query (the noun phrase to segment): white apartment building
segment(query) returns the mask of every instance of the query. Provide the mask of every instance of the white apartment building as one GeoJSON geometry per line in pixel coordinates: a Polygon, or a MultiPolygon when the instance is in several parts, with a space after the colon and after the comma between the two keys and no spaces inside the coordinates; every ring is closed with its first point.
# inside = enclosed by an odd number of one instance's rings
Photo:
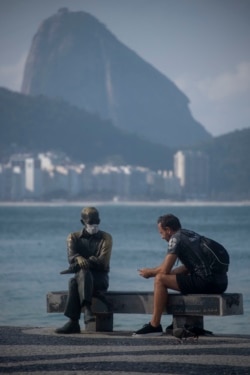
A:
{"type": "Polygon", "coordinates": [[[75,165],[77,166],[71,165],[68,168],[68,189],[69,197],[79,196],[83,191],[83,175],[85,166],[82,164],[80,165],[75,165]]]}
{"type": "Polygon", "coordinates": [[[40,198],[43,193],[42,175],[41,164],[40,160],[36,158],[26,158],[25,161],[25,187],[27,198],[40,198]]]}
{"type": "Polygon", "coordinates": [[[209,161],[208,156],[203,153],[199,151],[191,151],[178,151],[174,156],[174,173],[177,178],[179,178],[181,188],[183,192],[186,197],[191,198],[195,197],[198,198],[207,196],[209,191],[209,161]]]}

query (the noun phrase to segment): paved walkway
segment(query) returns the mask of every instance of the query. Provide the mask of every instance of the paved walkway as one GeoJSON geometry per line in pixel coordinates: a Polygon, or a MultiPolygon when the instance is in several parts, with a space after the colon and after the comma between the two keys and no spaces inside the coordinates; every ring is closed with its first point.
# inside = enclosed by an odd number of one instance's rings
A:
{"type": "Polygon", "coordinates": [[[26,374],[47,375],[66,374],[75,375],[86,374],[95,375],[99,374],[112,375],[131,374],[129,375],[160,374],[176,375],[180,374],[187,375],[199,374],[204,375],[250,375],[250,336],[234,336],[226,335],[207,337],[200,337],[197,344],[191,339],[181,345],[175,337],[165,335],[155,338],[132,338],[130,332],[97,333],[85,333],[70,335],[56,335],[53,328],[34,328],[0,327],[0,374],[16,374],[21,375],[26,374]]]}

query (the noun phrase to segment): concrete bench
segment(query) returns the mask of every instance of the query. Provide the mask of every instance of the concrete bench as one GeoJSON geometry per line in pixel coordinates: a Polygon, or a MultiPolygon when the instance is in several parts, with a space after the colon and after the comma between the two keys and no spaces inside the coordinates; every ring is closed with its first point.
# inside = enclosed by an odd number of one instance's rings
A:
{"type": "MultiPolygon", "coordinates": [[[[243,298],[242,294],[234,293],[227,293],[219,295],[213,294],[197,294],[183,295],[176,293],[170,293],[167,305],[164,314],[169,314],[173,315],[174,328],[183,327],[184,324],[195,325],[204,328],[204,316],[215,316],[238,315],[243,314],[243,298]]],[[[113,314],[152,314],[153,310],[153,292],[110,291],[107,291],[104,295],[108,305],[99,298],[94,296],[92,303],[92,307],[96,317],[96,322],[87,324],[85,327],[87,331],[113,331],[113,314]]],[[[59,313],[64,312],[67,295],[67,291],[57,291],[47,293],[47,313],[59,313]]]]}

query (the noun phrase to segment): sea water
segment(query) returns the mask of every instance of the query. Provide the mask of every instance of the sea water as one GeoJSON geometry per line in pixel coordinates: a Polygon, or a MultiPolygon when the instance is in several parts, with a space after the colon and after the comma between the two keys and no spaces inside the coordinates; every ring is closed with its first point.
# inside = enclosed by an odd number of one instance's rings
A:
{"type": "MultiPolygon", "coordinates": [[[[0,209],[0,325],[20,326],[57,327],[65,323],[67,319],[63,314],[47,314],[46,309],[46,294],[50,291],[67,290],[69,278],[73,275],[60,275],[60,271],[68,267],[66,249],[66,238],[69,232],[81,230],[80,213],[83,206],[94,205],[99,209],[101,218],[101,229],[111,233],[113,237],[113,246],[110,277],[110,290],[153,291],[153,279],[145,279],[139,276],[137,268],[158,266],[166,255],[167,243],[160,238],[157,229],[157,219],[161,214],[172,213],[179,217],[183,228],[191,229],[221,242],[229,251],[231,262],[230,267],[228,292],[242,293],[244,302],[244,315],[221,317],[205,317],[205,328],[219,333],[250,334],[249,316],[250,310],[250,251],[249,247],[250,227],[250,204],[171,203],[167,202],[149,203],[68,203],[59,202],[48,204],[1,204],[0,209]]],[[[137,329],[150,320],[150,316],[130,314],[124,315],[116,314],[114,320],[114,330],[132,330],[137,329]]],[[[171,316],[164,315],[162,319],[163,327],[171,323],[171,316]]]]}

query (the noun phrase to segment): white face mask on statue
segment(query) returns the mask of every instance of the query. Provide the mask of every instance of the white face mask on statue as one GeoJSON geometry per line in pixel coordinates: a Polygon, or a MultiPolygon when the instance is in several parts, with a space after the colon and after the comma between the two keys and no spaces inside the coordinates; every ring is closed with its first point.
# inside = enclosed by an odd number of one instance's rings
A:
{"type": "Polygon", "coordinates": [[[99,225],[95,224],[92,225],[86,224],[86,228],[85,228],[87,232],[91,235],[96,234],[99,230],[99,225]]]}

